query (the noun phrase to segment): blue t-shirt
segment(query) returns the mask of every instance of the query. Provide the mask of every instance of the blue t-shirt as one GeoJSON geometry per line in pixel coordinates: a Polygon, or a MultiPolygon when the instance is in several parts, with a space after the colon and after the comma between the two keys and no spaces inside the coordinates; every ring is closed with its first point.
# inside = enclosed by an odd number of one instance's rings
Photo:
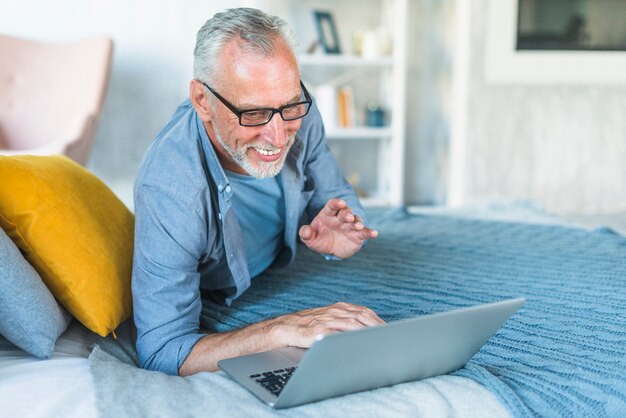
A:
{"type": "Polygon", "coordinates": [[[285,214],[285,207],[283,191],[279,176],[262,179],[258,179],[252,176],[238,174],[225,170],[226,175],[233,190],[232,204],[244,238],[246,258],[250,277],[256,277],[270,266],[282,248],[284,240],[285,214]]]}

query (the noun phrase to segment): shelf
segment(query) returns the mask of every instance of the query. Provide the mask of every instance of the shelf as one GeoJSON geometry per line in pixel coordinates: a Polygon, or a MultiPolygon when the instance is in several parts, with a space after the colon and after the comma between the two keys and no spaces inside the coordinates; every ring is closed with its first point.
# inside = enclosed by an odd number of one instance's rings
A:
{"type": "Polygon", "coordinates": [[[298,56],[298,60],[301,66],[313,67],[318,66],[322,66],[327,67],[331,66],[338,67],[361,67],[365,68],[370,67],[391,67],[393,64],[393,58],[390,56],[373,59],[366,59],[362,57],[354,55],[340,54],[332,55],[334,54],[305,54],[298,56]]]}
{"type": "Polygon", "coordinates": [[[357,127],[355,128],[341,128],[331,129],[326,132],[326,138],[330,140],[351,140],[374,139],[390,139],[392,136],[392,131],[390,127],[382,127],[378,128],[368,127],[357,127]]]}
{"type": "MultiPolygon", "coordinates": [[[[316,98],[320,112],[326,117],[326,139],[343,175],[354,180],[356,192],[364,192],[368,195],[362,199],[364,205],[370,207],[387,207],[401,205],[404,201],[404,155],[406,128],[407,15],[409,0],[378,0],[368,4],[368,8],[351,16],[344,16],[354,11],[342,2],[332,2],[328,4],[330,11],[337,16],[342,16],[342,29],[347,33],[363,30],[363,22],[368,21],[386,30],[392,41],[392,55],[369,58],[349,53],[339,54],[326,54],[320,49],[311,54],[302,53],[297,56],[303,82],[316,98]],[[385,119],[390,125],[382,127],[365,127],[367,103],[371,100],[378,101],[385,110],[385,119]],[[342,128],[339,109],[350,109],[352,128],[342,128]],[[347,86],[350,90],[338,99],[338,91],[347,86]]],[[[307,7],[316,8],[318,1],[306,0],[303,7],[293,7],[294,21],[302,23],[307,7]]],[[[303,29],[301,44],[308,44],[312,34],[305,34],[303,29]]],[[[347,37],[343,45],[351,45],[351,40],[347,37]]]]}
{"type": "Polygon", "coordinates": [[[379,196],[369,196],[367,197],[363,197],[359,199],[364,208],[369,208],[384,207],[388,207],[392,206],[388,198],[383,197],[379,196]]]}

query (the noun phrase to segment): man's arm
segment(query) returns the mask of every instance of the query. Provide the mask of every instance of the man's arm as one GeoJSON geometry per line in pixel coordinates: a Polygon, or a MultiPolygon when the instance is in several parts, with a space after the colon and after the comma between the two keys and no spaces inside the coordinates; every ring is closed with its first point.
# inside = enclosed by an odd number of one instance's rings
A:
{"type": "Polygon", "coordinates": [[[201,307],[198,266],[202,248],[206,245],[206,227],[191,206],[162,190],[148,187],[138,187],[135,204],[136,222],[135,256],[133,270],[133,293],[134,315],[138,333],[137,349],[142,367],[172,374],[188,375],[203,371],[215,371],[219,360],[286,346],[309,347],[318,335],[375,325],[383,322],[375,313],[367,308],[344,303],[302,311],[255,324],[242,329],[226,333],[204,334],[199,333],[199,319],[201,307]]]}
{"type": "Polygon", "coordinates": [[[137,329],[136,347],[142,367],[176,375],[180,366],[198,340],[206,334],[199,333],[199,318],[201,310],[198,264],[207,243],[207,227],[201,217],[194,211],[192,202],[184,202],[172,193],[156,187],[140,185],[135,192],[135,245],[132,284],[134,318],[137,329]]]}
{"type": "Polygon", "coordinates": [[[217,364],[219,360],[290,346],[306,348],[310,347],[318,336],[335,332],[352,330],[384,323],[373,311],[368,308],[343,302],[324,307],[310,309],[254,324],[239,330],[223,333],[210,334],[202,338],[195,346],[179,370],[179,374],[183,376],[203,371],[214,371],[218,369],[217,364]]]}

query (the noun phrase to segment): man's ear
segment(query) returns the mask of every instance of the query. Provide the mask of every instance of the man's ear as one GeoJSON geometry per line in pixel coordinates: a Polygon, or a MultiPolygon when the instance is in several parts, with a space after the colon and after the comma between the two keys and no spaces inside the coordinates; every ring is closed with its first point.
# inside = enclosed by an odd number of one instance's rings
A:
{"type": "Polygon", "coordinates": [[[204,122],[210,122],[212,118],[213,114],[208,102],[207,98],[206,89],[203,84],[199,81],[194,79],[190,83],[190,99],[191,103],[195,109],[200,118],[204,122]]]}

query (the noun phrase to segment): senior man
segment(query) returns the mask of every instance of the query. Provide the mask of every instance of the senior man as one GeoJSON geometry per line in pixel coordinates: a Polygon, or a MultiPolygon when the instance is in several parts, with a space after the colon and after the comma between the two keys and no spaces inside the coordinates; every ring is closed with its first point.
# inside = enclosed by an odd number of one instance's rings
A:
{"type": "Polygon", "coordinates": [[[375,325],[384,322],[368,308],[342,302],[282,316],[230,332],[208,334],[200,332],[201,295],[229,304],[249,288],[251,279],[270,267],[282,267],[294,260],[297,237],[311,249],[329,258],[347,258],[359,251],[365,241],[377,237],[377,231],[365,227],[362,209],[354,192],[341,175],[324,139],[324,130],[318,110],[301,80],[291,31],[283,20],[254,9],[229,9],[208,20],[198,33],[194,56],[194,79],[190,84],[190,98],[181,104],[146,152],[135,185],[136,228],[132,288],[138,352],[142,367],[182,375],[215,370],[220,359],[290,346],[309,347],[317,335],[375,325]]]}

